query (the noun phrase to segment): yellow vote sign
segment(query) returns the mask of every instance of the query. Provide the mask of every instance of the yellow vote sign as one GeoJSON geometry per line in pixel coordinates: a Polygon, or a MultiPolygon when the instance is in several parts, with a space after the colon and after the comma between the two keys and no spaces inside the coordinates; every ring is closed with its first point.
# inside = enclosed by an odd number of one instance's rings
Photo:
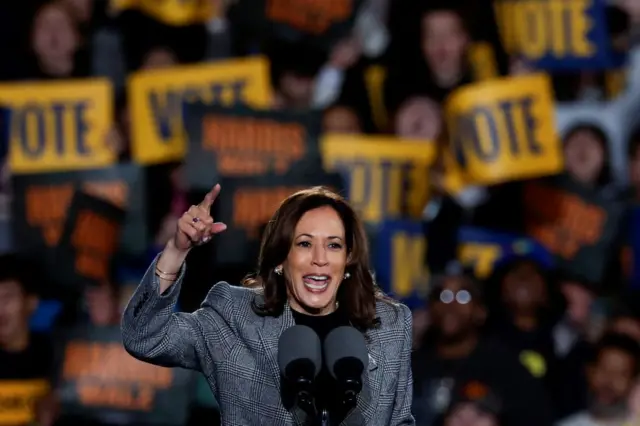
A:
{"type": "Polygon", "coordinates": [[[271,98],[271,88],[269,79],[268,62],[263,58],[249,58],[168,69],[135,73],[128,81],[129,98],[132,126],[132,154],[135,161],[145,165],[180,160],[184,157],[187,147],[182,115],[184,102],[200,102],[225,105],[244,104],[259,108],[270,106],[271,98]]]}
{"type": "Polygon", "coordinates": [[[411,141],[394,138],[350,135],[327,135],[320,141],[324,167],[328,170],[342,173],[347,178],[349,199],[356,209],[361,212],[365,221],[376,224],[385,219],[392,219],[407,216],[419,218],[427,201],[429,193],[429,169],[436,156],[435,143],[411,141]]]}
{"type": "Polygon", "coordinates": [[[427,241],[423,234],[411,234],[401,231],[393,234],[391,247],[392,253],[392,276],[391,287],[394,297],[403,298],[411,296],[417,290],[422,297],[426,296],[428,290],[429,272],[425,264],[427,249],[427,241]]]}
{"type": "Polygon", "coordinates": [[[462,87],[452,94],[446,104],[447,123],[450,136],[450,148],[454,173],[460,175],[454,180],[463,185],[473,184],[487,185],[554,174],[562,170],[563,165],[560,141],[555,132],[555,125],[552,92],[550,79],[544,73],[525,76],[502,78],[462,87]]]}
{"type": "Polygon", "coordinates": [[[46,395],[49,391],[49,384],[44,380],[0,380],[0,425],[12,425],[29,424],[35,420],[35,407],[38,400],[46,395]]]}
{"type": "Polygon", "coordinates": [[[206,22],[215,16],[217,12],[214,8],[214,2],[211,0],[111,0],[111,9],[118,11],[128,9],[136,9],[166,24],[174,26],[183,26],[206,22]]]}
{"type": "Polygon", "coordinates": [[[538,60],[545,56],[583,58],[592,56],[597,48],[589,37],[589,33],[593,28],[595,24],[588,12],[596,0],[499,0],[494,4],[498,26],[505,49],[508,53],[517,55],[522,54],[531,60],[538,60]]]}
{"type": "Polygon", "coordinates": [[[503,256],[502,248],[496,244],[490,244],[471,242],[465,242],[460,245],[458,252],[459,259],[463,265],[471,267],[477,278],[481,279],[485,279],[489,277],[493,271],[495,263],[503,256]]]}
{"type": "Polygon", "coordinates": [[[106,142],[106,137],[113,123],[113,93],[111,85],[106,79],[88,79],[59,82],[32,82],[21,84],[0,84],[0,106],[7,109],[7,121],[9,126],[10,168],[14,174],[49,172],[88,169],[104,167],[113,164],[116,160],[115,154],[106,142]]]}

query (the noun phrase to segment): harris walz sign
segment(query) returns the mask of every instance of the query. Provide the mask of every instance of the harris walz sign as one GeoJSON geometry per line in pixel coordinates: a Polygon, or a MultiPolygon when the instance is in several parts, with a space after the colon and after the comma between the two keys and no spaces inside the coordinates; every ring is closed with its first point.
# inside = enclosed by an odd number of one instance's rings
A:
{"type": "Polygon", "coordinates": [[[187,155],[187,181],[192,189],[208,190],[213,183],[225,178],[261,176],[267,174],[284,175],[299,170],[316,169],[321,163],[318,138],[321,130],[321,116],[314,112],[297,113],[293,112],[256,110],[245,107],[225,107],[200,104],[186,105],[185,122],[189,143],[187,155]]]}
{"type": "Polygon", "coordinates": [[[59,246],[55,252],[55,264],[50,267],[61,283],[79,288],[85,283],[101,284],[111,280],[112,262],[118,248],[126,213],[119,207],[103,199],[77,190],[73,197],[59,246]]]}
{"type": "Polygon", "coordinates": [[[572,275],[594,282],[599,282],[605,274],[608,263],[612,258],[613,249],[618,237],[625,208],[622,200],[604,197],[602,193],[579,186],[567,176],[558,176],[544,180],[527,182],[524,186],[525,227],[528,234],[543,245],[556,259],[557,267],[572,275]]]}
{"type": "Polygon", "coordinates": [[[76,190],[105,200],[126,212],[126,217],[121,240],[121,248],[128,254],[137,255],[143,253],[147,247],[147,239],[144,194],[145,190],[143,169],[137,165],[131,164],[92,170],[18,175],[13,177],[14,200],[13,205],[13,227],[14,247],[23,252],[41,252],[56,248],[60,242],[73,198],[76,190]]]}
{"type": "Polygon", "coordinates": [[[63,415],[77,417],[93,421],[137,425],[149,424],[160,425],[183,425],[187,419],[189,406],[194,388],[194,376],[192,372],[183,369],[158,367],[135,359],[124,350],[119,327],[109,327],[105,328],[88,326],[72,329],[64,337],[64,347],[61,367],[59,392],[63,415]]]}

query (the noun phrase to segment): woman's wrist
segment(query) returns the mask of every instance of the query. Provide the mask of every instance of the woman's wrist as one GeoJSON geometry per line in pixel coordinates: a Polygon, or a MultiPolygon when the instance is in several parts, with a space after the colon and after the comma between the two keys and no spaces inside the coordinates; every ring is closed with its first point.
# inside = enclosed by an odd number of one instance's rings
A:
{"type": "Polygon", "coordinates": [[[178,274],[190,250],[181,250],[176,247],[172,237],[166,244],[157,263],[157,269],[167,274],[178,274]]]}

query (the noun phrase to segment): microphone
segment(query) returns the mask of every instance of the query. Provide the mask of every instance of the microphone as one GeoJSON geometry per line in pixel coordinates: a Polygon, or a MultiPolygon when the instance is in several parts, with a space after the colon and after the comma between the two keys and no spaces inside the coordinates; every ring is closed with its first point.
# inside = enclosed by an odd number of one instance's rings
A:
{"type": "Polygon", "coordinates": [[[330,373],[337,381],[343,391],[343,400],[344,404],[355,404],[357,395],[362,389],[363,384],[362,379],[363,373],[368,365],[368,352],[365,339],[363,334],[353,327],[347,326],[343,326],[335,329],[328,334],[324,342],[324,355],[325,363],[330,373]]]}
{"type": "Polygon", "coordinates": [[[321,370],[322,364],[322,358],[321,343],[317,334],[309,327],[300,325],[296,325],[285,330],[280,337],[278,347],[278,363],[282,374],[285,379],[291,382],[294,386],[298,403],[308,409],[314,410],[313,391],[313,384],[314,380],[321,370]]]}

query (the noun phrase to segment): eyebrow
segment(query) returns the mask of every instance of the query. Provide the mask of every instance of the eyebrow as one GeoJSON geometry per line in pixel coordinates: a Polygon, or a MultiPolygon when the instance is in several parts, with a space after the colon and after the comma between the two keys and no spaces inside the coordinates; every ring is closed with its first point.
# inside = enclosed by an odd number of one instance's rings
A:
{"type": "MultiPolygon", "coordinates": [[[[310,234],[306,233],[299,234],[296,238],[304,237],[313,238],[314,236],[310,234]]],[[[326,238],[332,240],[343,240],[343,238],[339,236],[330,236],[326,238]]]]}

